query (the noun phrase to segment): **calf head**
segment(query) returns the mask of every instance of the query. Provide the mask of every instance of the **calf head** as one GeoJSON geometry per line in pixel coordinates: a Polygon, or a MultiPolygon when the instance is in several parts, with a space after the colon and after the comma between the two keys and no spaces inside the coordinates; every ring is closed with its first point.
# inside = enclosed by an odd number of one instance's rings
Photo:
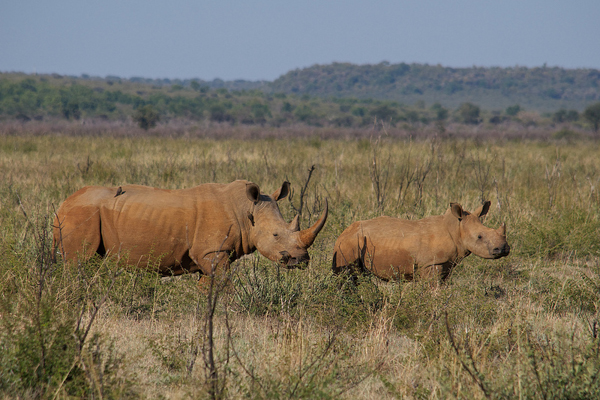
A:
{"type": "Polygon", "coordinates": [[[491,203],[487,201],[472,213],[462,209],[461,204],[451,203],[450,205],[452,215],[458,219],[459,223],[460,237],[463,247],[471,253],[483,258],[492,259],[500,258],[508,255],[510,251],[510,247],[506,240],[506,230],[504,222],[497,230],[483,226],[480,218],[487,214],[491,203]]]}
{"type": "Polygon", "coordinates": [[[318,221],[312,227],[300,231],[298,214],[289,224],[285,222],[276,203],[288,195],[290,186],[289,182],[284,182],[281,187],[270,196],[261,194],[258,186],[252,183],[247,185],[246,192],[248,199],[252,202],[251,211],[248,215],[250,222],[249,237],[250,241],[262,255],[289,268],[301,267],[307,265],[309,261],[308,249],[312,244],[325,223],[328,213],[327,201],[324,210],[318,221]]]}

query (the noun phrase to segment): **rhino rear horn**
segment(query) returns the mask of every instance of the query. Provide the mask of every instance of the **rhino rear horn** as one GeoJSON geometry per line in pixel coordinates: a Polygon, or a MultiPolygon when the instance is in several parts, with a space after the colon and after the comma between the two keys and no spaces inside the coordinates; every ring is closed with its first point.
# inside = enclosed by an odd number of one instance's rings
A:
{"type": "Polygon", "coordinates": [[[298,213],[290,223],[289,225],[289,229],[293,232],[295,232],[300,231],[299,220],[299,215],[298,213]]]}
{"type": "Polygon", "coordinates": [[[328,213],[328,203],[326,198],[325,207],[318,221],[311,227],[306,229],[299,232],[300,236],[300,240],[306,249],[311,246],[315,239],[318,234],[323,227],[327,219],[328,213]]]}

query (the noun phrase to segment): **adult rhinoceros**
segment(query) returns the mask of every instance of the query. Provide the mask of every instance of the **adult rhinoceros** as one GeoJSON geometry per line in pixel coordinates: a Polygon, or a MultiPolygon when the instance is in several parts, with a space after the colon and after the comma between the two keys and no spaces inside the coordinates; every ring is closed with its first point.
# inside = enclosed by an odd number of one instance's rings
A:
{"type": "Polygon", "coordinates": [[[257,184],[243,180],[237,180],[228,184],[204,184],[190,189],[168,190],[136,185],[117,187],[88,186],[81,189],[66,199],[56,213],[53,231],[55,248],[67,262],[88,259],[95,254],[115,256],[121,263],[144,268],[158,268],[159,272],[166,275],[200,271],[208,276],[215,267],[227,267],[231,261],[258,250],[264,256],[291,268],[309,261],[308,249],[325,223],[328,212],[327,203],[319,220],[310,228],[300,231],[298,216],[289,224],[284,221],[276,202],[288,196],[290,183],[286,182],[270,196],[262,194],[257,184]]]}
{"type": "Polygon", "coordinates": [[[510,247],[506,240],[504,224],[496,230],[484,226],[479,219],[489,211],[490,203],[488,200],[473,213],[464,210],[460,204],[452,203],[444,215],[433,216],[418,220],[405,220],[385,216],[369,220],[355,222],[342,232],[335,244],[333,259],[333,270],[336,274],[348,269],[353,272],[369,270],[383,280],[411,279],[416,275],[424,277],[441,276],[442,280],[448,276],[452,268],[471,253],[487,259],[495,259],[509,255],[510,247]]]}

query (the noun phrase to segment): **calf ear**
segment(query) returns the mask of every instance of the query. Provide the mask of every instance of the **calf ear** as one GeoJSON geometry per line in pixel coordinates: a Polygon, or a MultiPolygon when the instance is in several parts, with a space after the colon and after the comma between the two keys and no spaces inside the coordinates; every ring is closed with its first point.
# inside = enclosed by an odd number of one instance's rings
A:
{"type": "Polygon", "coordinates": [[[253,183],[248,183],[246,186],[246,194],[249,200],[253,202],[255,204],[257,204],[260,198],[260,190],[259,186],[253,183]]]}
{"type": "Polygon", "coordinates": [[[451,212],[456,218],[460,220],[463,218],[463,214],[464,212],[461,205],[457,203],[450,203],[451,212]]]}
{"type": "Polygon", "coordinates": [[[486,201],[473,213],[479,217],[483,217],[484,216],[488,213],[490,206],[491,202],[490,201],[486,201]]]}
{"type": "Polygon", "coordinates": [[[289,193],[290,187],[290,183],[286,181],[285,181],[279,189],[274,192],[271,196],[275,201],[279,201],[281,199],[285,198],[289,193]]]}

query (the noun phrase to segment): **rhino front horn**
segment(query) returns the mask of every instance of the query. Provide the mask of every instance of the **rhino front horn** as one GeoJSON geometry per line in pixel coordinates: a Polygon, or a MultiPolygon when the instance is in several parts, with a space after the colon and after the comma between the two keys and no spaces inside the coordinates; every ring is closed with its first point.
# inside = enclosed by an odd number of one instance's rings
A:
{"type": "Polygon", "coordinates": [[[300,240],[306,249],[311,246],[315,239],[318,234],[323,227],[327,219],[328,213],[328,203],[326,198],[325,207],[318,221],[311,227],[304,230],[300,231],[300,240]]]}

